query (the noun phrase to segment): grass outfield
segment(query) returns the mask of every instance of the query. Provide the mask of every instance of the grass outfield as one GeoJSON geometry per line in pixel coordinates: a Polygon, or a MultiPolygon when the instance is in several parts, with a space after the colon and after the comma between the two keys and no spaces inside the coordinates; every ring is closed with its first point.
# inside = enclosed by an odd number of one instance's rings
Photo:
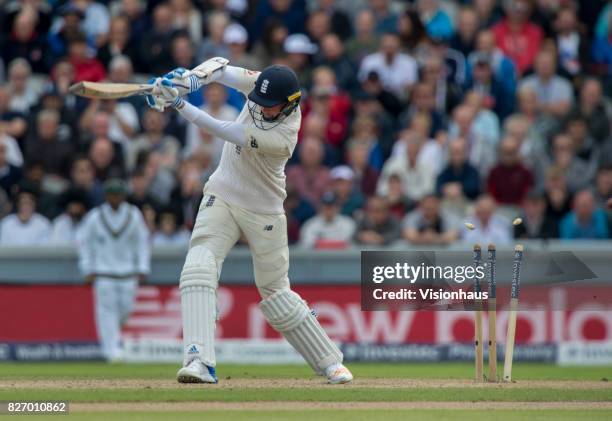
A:
{"type": "Polygon", "coordinates": [[[313,420],[409,419],[426,420],[595,420],[612,419],[612,367],[561,367],[539,364],[516,364],[513,371],[514,384],[476,384],[470,380],[473,376],[473,365],[464,363],[406,364],[349,364],[357,380],[350,386],[329,386],[319,377],[315,378],[306,366],[260,366],[222,365],[218,367],[220,385],[178,385],[174,379],[178,365],[156,364],[109,365],[102,363],[0,363],[0,401],[21,400],[68,400],[72,404],[70,419],[148,419],[201,419],[203,412],[209,413],[211,419],[236,420],[313,420]]]}

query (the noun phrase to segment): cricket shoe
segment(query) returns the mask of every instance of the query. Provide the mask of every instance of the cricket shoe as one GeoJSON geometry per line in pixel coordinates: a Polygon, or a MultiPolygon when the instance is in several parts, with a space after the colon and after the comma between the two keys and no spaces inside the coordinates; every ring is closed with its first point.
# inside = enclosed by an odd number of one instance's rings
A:
{"type": "Polygon", "coordinates": [[[344,365],[340,363],[336,363],[329,366],[325,369],[325,374],[330,384],[342,384],[347,383],[353,380],[353,376],[351,372],[344,365]]]}
{"type": "Polygon", "coordinates": [[[177,379],[179,383],[208,383],[215,384],[219,382],[216,375],[215,368],[206,365],[196,358],[190,362],[187,366],[181,368],[177,373],[177,379]]]}

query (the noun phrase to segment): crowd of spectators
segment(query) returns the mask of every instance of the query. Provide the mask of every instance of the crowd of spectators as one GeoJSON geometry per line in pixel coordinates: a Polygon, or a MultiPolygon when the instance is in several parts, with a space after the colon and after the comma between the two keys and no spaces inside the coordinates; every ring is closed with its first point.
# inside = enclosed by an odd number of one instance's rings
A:
{"type": "MultiPolygon", "coordinates": [[[[104,202],[103,181],[115,176],[128,181],[130,202],[141,208],[154,244],[187,244],[205,182],[219,162],[223,141],[190,124],[172,111],[161,113],[148,109],[140,96],[117,101],[87,100],[70,94],[69,85],[79,81],[141,82],[179,66],[190,68],[213,56],[227,57],[231,64],[259,71],[271,63],[284,64],[295,70],[303,87],[302,120],[298,146],[286,170],[288,195],[285,205],[291,243],[312,247],[342,247],[350,243],[378,246],[405,240],[416,245],[442,245],[461,240],[507,244],[514,238],[607,239],[612,235],[612,215],[604,206],[612,194],[612,82],[612,1],[540,0],[410,0],[166,0],[59,1],[7,0],[0,5],[0,244],[66,244],[76,241],[80,224],[89,209],[104,202]],[[520,215],[524,224],[514,227],[509,221],[520,215]],[[469,232],[462,228],[465,220],[477,227],[469,232]]],[[[189,96],[189,101],[217,118],[232,121],[246,101],[238,92],[214,83],[189,96]]]]}

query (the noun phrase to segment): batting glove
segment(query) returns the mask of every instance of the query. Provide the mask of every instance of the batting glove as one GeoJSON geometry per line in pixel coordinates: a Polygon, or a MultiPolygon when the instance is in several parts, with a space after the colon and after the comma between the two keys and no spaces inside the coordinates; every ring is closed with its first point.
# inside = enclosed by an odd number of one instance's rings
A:
{"type": "Polygon", "coordinates": [[[180,95],[178,90],[169,79],[161,78],[158,78],[148,81],[155,86],[151,95],[147,95],[146,98],[147,104],[151,107],[161,112],[167,107],[178,108],[182,108],[184,102],[180,95]]]}
{"type": "Polygon", "coordinates": [[[181,96],[187,95],[200,89],[203,84],[201,80],[197,75],[186,69],[182,67],[179,67],[164,75],[163,78],[171,81],[174,86],[178,91],[181,96]]]}

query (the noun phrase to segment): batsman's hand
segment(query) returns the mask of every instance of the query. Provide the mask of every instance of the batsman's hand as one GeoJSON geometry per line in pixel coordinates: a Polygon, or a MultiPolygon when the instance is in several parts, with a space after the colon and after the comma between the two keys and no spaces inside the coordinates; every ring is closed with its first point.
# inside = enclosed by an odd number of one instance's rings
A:
{"type": "Polygon", "coordinates": [[[169,79],[161,78],[157,78],[149,81],[150,84],[155,85],[151,95],[146,95],[146,103],[152,108],[162,112],[168,107],[177,108],[181,108],[184,102],[180,95],[178,90],[169,79]]]}
{"type": "Polygon", "coordinates": [[[181,96],[186,95],[198,90],[203,85],[197,75],[196,75],[189,70],[182,67],[179,67],[164,75],[163,74],[163,78],[169,80],[178,91],[181,96]]]}

